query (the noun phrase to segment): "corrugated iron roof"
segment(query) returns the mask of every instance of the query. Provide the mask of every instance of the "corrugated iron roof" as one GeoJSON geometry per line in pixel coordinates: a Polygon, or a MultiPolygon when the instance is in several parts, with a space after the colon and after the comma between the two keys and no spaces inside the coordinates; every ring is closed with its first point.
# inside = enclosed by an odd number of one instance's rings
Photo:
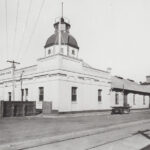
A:
{"type": "Polygon", "coordinates": [[[112,78],[112,86],[111,84],[113,90],[114,89],[118,89],[122,90],[120,89],[124,90],[123,89],[125,90],[137,92],[142,93],[149,93],[150,95],[150,86],[146,85],[142,85],[138,83],[137,83],[132,80],[125,79],[114,76],[112,78]]]}

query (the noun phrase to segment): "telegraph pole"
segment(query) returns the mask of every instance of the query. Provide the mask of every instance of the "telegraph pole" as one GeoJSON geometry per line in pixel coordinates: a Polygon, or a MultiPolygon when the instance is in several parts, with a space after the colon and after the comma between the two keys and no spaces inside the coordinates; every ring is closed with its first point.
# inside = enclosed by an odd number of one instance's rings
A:
{"type": "Polygon", "coordinates": [[[6,61],[12,64],[12,93],[13,101],[15,101],[15,69],[16,65],[14,64],[21,64],[19,62],[15,62],[14,60],[11,61],[9,60],[6,61]]]}
{"type": "Polygon", "coordinates": [[[61,19],[60,17],[59,24],[59,37],[58,41],[59,47],[59,53],[61,53],[61,19]]]}
{"type": "Polygon", "coordinates": [[[21,90],[21,101],[23,101],[23,92],[22,85],[23,81],[22,77],[24,72],[24,70],[23,70],[20,76],[20,81],[21,85],[20,88],[21,86],[20,92],[21,90]]]}

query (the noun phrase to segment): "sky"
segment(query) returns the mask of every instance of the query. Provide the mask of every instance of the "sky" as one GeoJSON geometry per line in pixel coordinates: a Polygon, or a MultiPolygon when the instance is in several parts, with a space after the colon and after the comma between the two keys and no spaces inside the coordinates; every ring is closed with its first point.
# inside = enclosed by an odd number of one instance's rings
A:
{"type": "Polygon", "coordinates": [[[17,68],[34,65],[37,63],[37,59],[44,56],[44,46],[48,37],[54,33],[54,29],[53,25],[56,18],[61,16],[61,2],[64,2],[64,16],[70,20],[71,27],[70,34],[74,36],[77,41],[80,48],[79,53],[79,58],[83,59],[87,63],[93,67],[103,70],[107,70],[108,66],[112,68],[112,74],[126,78],[132,79],[138,82],[146,80],[145,76],[150,75],[150,4],[150,0],[62,0],[0,0],[0,70],[11,65],[5,61],[10,60],[14,60],[21,63],[17,68]]]}

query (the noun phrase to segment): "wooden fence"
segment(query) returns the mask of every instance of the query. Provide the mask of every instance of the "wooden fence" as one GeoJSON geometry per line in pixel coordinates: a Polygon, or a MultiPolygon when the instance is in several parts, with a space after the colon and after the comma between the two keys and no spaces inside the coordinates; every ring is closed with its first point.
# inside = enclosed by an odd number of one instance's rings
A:
{"type": "Polygon", "coordinates": [[[7,117],[20,116],[24,116],[35,115],[36,111],[36,102],[34,101],[23,101],[25,102],[17,101],[0,101],[0,117],[7,117]]]}

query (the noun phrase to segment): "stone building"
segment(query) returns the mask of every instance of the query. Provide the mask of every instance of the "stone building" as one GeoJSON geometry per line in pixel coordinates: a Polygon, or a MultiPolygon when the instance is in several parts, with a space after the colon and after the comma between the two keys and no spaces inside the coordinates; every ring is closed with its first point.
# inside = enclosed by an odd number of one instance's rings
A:
{"type": "Polygon", "coordinates": [[[83,60],[79,58],[79,47],[75,38],[70,34],[70,30],[71,26],[67,19],[61,18],[54,23],[54,34],[49,37],[43,49],[44,57],[37,59],[37,63],[38,64],[19,69],[15,68],[15,66],[1,70],[0,71],[0,100],[11,101],[36,101],[36,109],[42,109],[43,101],[48,102],[52,102],[52,110],[58,112],[66,112],[89,111],[94,111],[109,110],[112,106],[119,105],[123,106],[127,104],[127,103],[136,109],[143,108],[149,108],[149,101],[150,89],[146,86],[135,83],[135,82],[111,76],[111,69],[109,68],[105,71],[94,68],[89,65],[83,60]]]}
{"type": "Polygon", "coordinates": [[[110,98],[111,76],[109,70],[105,71],[94,68],[88,65],[88,64],[78,57],[79,51],[79,47],[76,40],[70,33],[70,28],[71,26],[67,20],[62,17],[58,21],[54,23],[54,34],[49,37],[43,49],[43,53],[45,53],[45,57],[37,59],[37,64],[35,65],[24,68],[14,70],[14,83],[12,78],[13,72],[13,68],[7,68],[0,71],[0,99],[10,101],[21,101],[19,100],[28,101],[36,101],[36,109],[42,109],[42,105],[43,101],[52,101],[52,109],[59,112],[65,112],[95,110],[99,110],[110,109],[110,98]]]}

